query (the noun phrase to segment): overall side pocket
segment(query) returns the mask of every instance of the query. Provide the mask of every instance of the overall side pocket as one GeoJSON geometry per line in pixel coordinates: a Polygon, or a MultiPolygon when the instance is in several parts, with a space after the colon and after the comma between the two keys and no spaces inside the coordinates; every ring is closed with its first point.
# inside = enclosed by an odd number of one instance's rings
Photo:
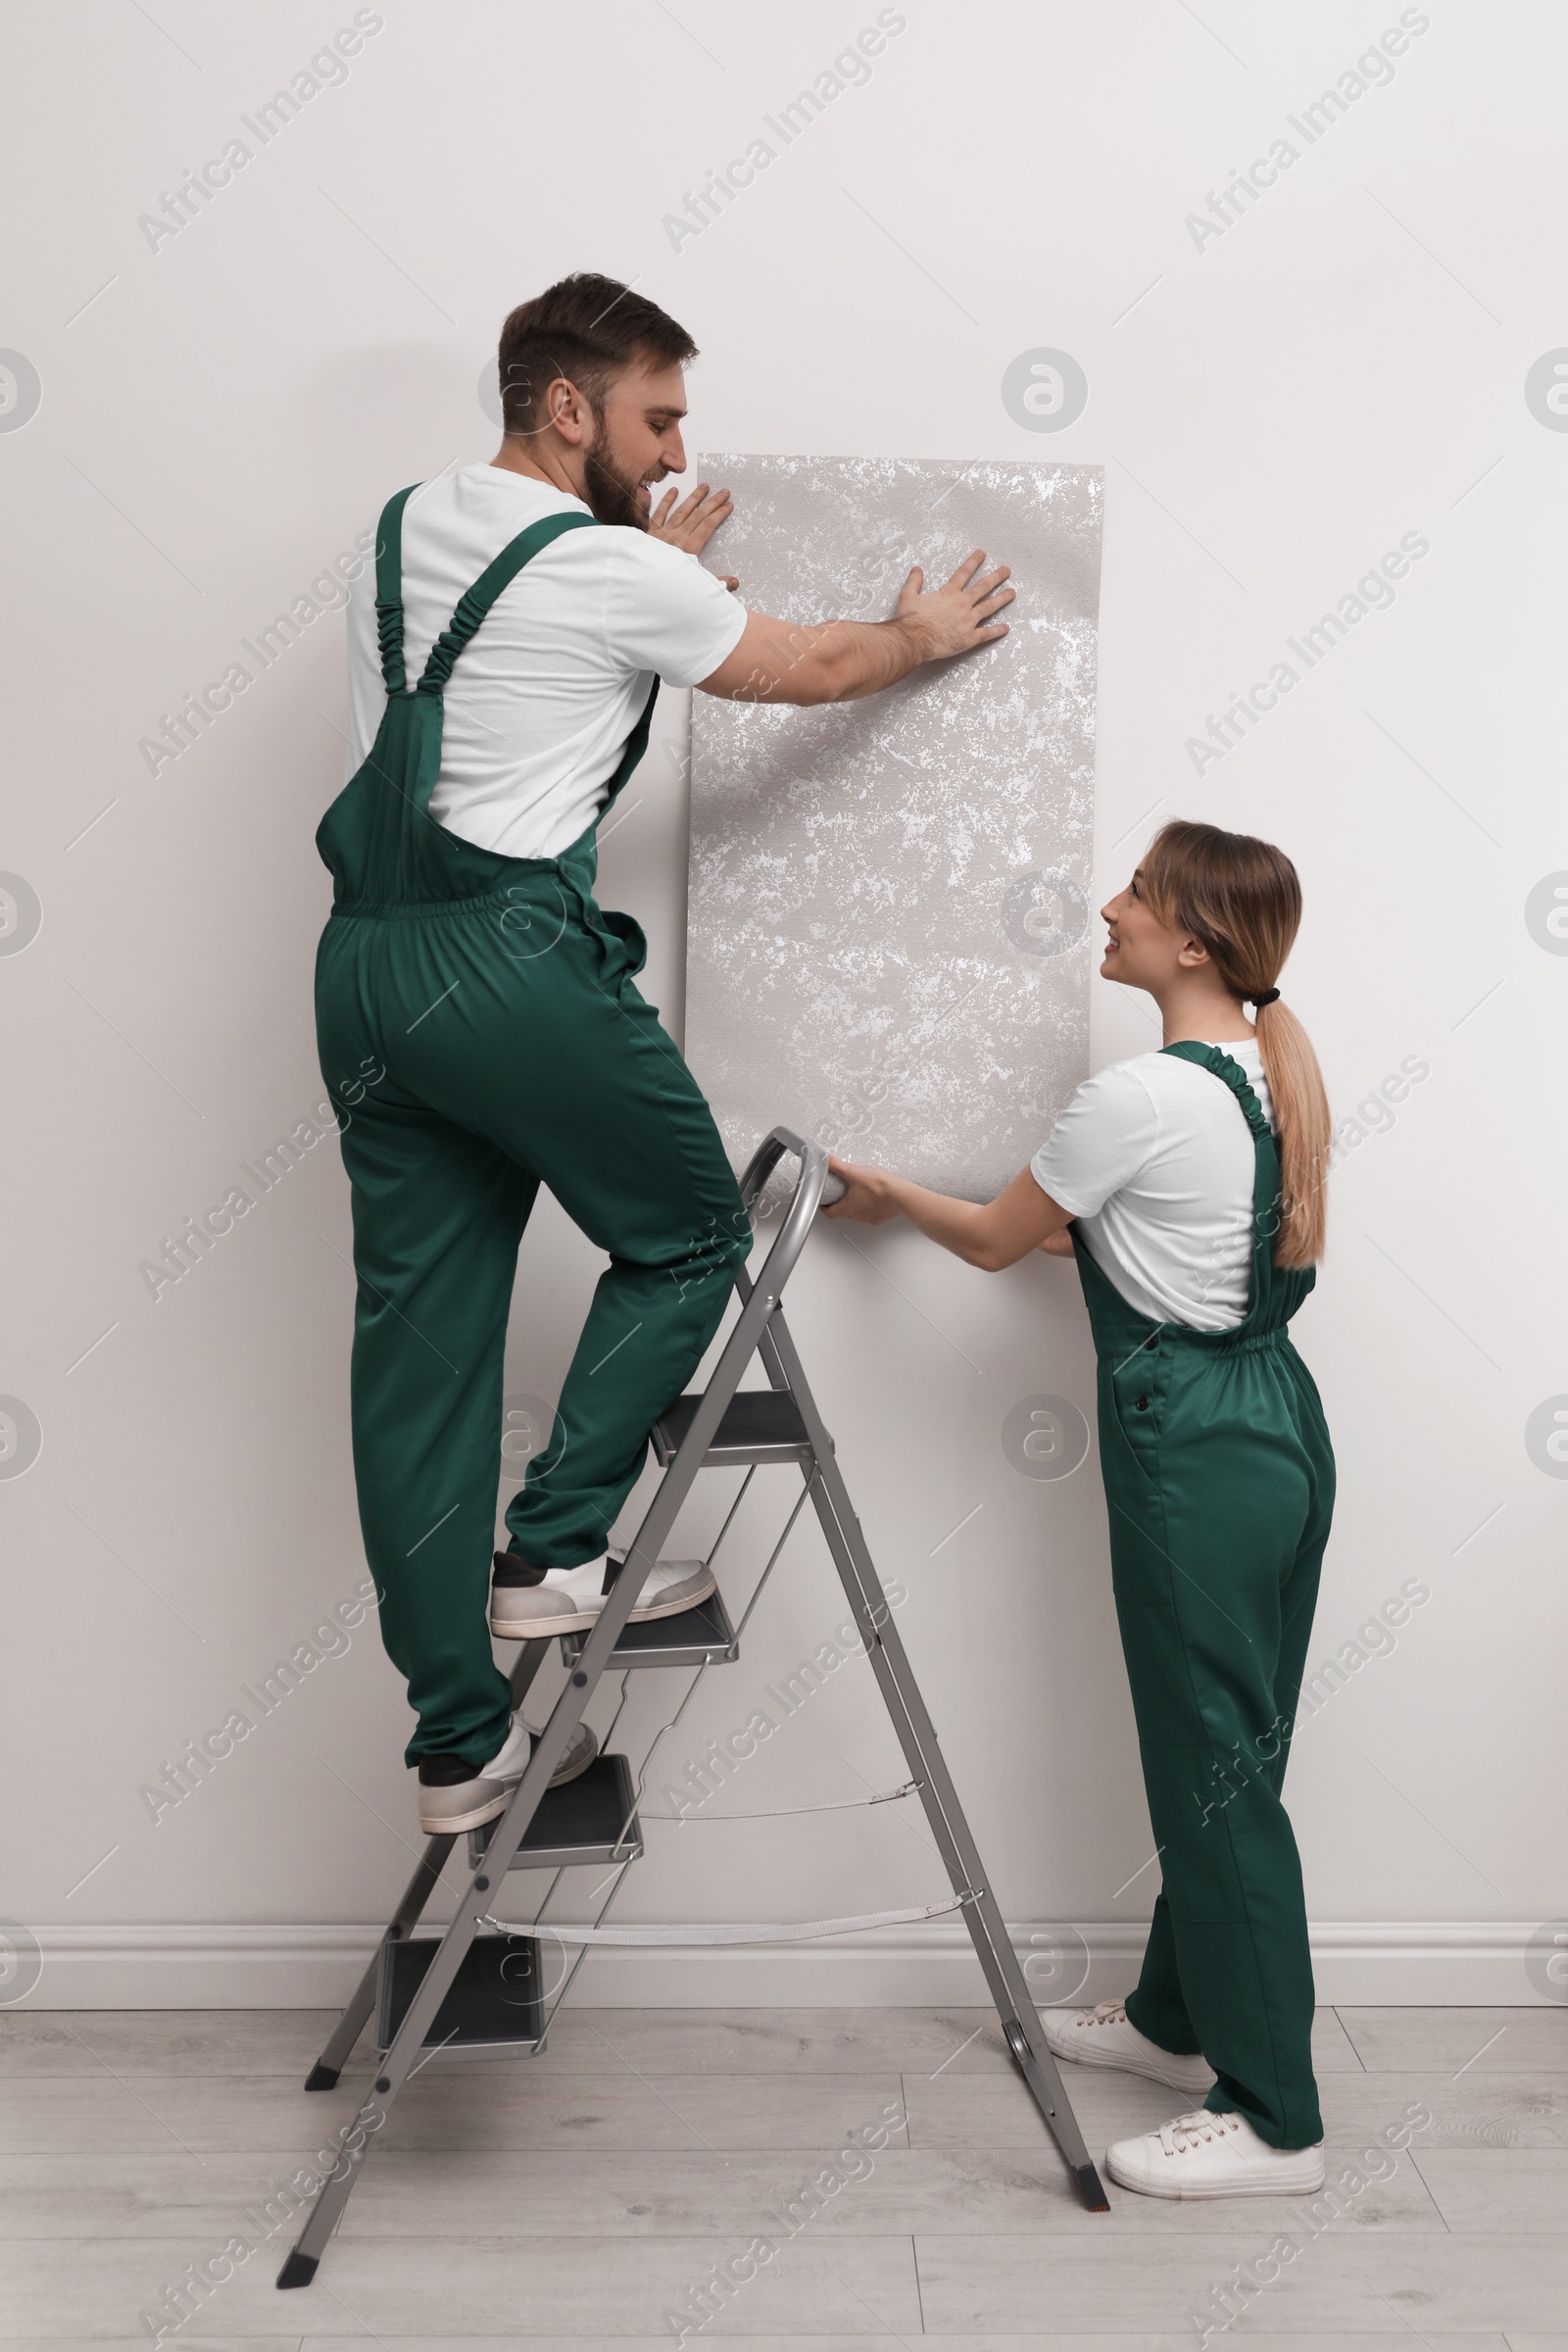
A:
{"type": "Polygon", "coordinates": [[[1172,1369],[1170,1355],[1156,1344],[1153,1348],[1142,1345],[1122,1360],[1102,1366],[1102,1391],[1125,1453],[1153,1488],[1157,1486],[1160,1441],[1172,1369]]]}

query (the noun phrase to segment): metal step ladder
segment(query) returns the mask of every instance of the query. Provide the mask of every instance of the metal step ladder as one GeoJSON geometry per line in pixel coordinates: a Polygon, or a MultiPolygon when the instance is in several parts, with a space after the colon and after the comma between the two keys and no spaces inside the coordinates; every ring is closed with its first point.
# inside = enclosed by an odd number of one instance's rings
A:
{"type": "MultiPolygon", "coordinates": [[[[831,1180],[823,1149],[776,1127],[754,1156],[740,1187],[749,1212],[787,1154],[800,1166],[782,1224],[755,1282],[744,1268],[735,1279],[741,1309],[707,1390],[673,1402],[651,1434],[663,1476],[592,1631],[561,1640],[568,1676],[505,1813],[468,1837],[469,1882],[441,1939],[408,1943],[456,1843],[455,1835],[431,1836],[375,1954],[304,2086],[331,2089],[373,2010],[379,2010],[374,2082],[275,2282],[282,2289],[310,2284],[370,2146],[409,2077],[431,2059],[536,2053],[588,1947],[545,2008],[522,1939],[481,1936],[511,1871],[554,1870],[540,1916],[564,1870],[588,1862],[612,1865],[616,1881],[598,1916],[602,1921],[644,1843],[636,1807],[652,1747],[635,1782],[626,1756],[603,1753],[555,1788],[551,1778],[593,1742],[581,1717],[604,1672],[622,1672],[621,1712],[634,1669],[695,1667],[697,1676],[657,1741],[678,1721],[708,1666],[735,1660],[741,1633],[808,1497],[813,1505],[1015,2061],[1091,2212],[1109,2206],[1065,2094],[1011,1940],[970,1833],[782,1311],[781,1297],[831,1180]],[[800,1469],[804,1488],[736,1629],[717,1593],[685,1614],[631,1626],[627,1621],[647,1572],[660,1556],[701,1469],[745,1466],[747,1475],[709,1556],[715,1557],[759,1466],[784,1464],[800,1469]],[[465,2026],[464,1998],[488,1951],[488,2017],[495,2017],[496,1975],[512,1975],[515,2032],[465,2026]],[[753,1357],[760,1357],[770,1387],[740,1390],[753,1357]],[[448,2034],[431,2036],[437,2015],[454,2022],[448,2034]]],[[[520,1706],[552,1643],[524,1642],[511,1674],[514,1706],[520,1706]]]]}

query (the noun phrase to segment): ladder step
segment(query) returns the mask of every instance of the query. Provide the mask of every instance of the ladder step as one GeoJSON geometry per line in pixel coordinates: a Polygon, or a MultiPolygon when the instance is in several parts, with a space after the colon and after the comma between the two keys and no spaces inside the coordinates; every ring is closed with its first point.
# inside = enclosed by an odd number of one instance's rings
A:
{"type": "MultiPolygon", "coordinates": [[[[725,1408],[713,1441],[704,1457],[704,1468],[769,1463],[811,1465],[812,1448],[795,1397],[787,1391],[769,1389],[738,1391],[725,1408]]],[[[651,1437],[660,1465],[667,1469],[701,1403],[701,1394],[687,1394],[670,1405],[655,1424],[651,1437]]]]}
{"type": "MultiPolygon", "coordinates": [[[[692,1609],[661,1619],[627,1625],[606,1662],[607,1669],[638,1667],[681,1667],[731,1662],[739,1655],[737,1638],[720,1594],[716,1592],[692,1609]]],[[[575,1666],[589,1638],[587,1632],[561,1637],[562,1655],[568,1668],[575,1666]]]]}
{"type": "MultiPolygon", "coordinates": [[[[622,1753],[600,1754],[578,1778],[546,1791],[512,1862],[511,1869],[569,1867],[579,1863],[617,1862],[639,1857],[645,1849],[634,1808],[634,1785],[628,1760],[622,1753]]],[[[476,1864],[488,1846],[497,1825],[494,1821],[468,1833],[470,1859],[476,1864]]]]}
{"type": "MultiPolygon", "coordinates": [[[[425,2046],[456,2057],[537,2043],[541,2030],[541,1968],[538,1941],[532,1937],[490,1934],[474,1937],[425,2037],[425,2046]]],[[[384,2056],[440,1944],[440,1937],[420,1937],[383,1946],[378,1993],[375,2044],[378,2055],[384,2056]]]]}

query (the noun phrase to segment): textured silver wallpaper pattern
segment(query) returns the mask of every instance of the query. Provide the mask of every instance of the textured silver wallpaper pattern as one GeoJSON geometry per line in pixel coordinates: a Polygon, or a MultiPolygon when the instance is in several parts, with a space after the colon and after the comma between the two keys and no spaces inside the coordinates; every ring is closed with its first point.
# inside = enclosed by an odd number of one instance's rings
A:
{"type": "Polygon", "coordinates": [[[735,512],[707,551],[709,568],[738,574],[747,606],[799,620],[886,618],[912,563],[938,582],[976,545],[1011,566],[1018,595],[1007,639],[858,704],[808,710],[694,698],[686,1051],[738,1167],[770,1126],[783,1121],[845,1153],[970,1198],[989,1198],[1022,1168],[1086,1070],[1096,675],[1102,471],[1086,466],[717,455],[703,459],[702,476],[734,490],[735,512]]]}

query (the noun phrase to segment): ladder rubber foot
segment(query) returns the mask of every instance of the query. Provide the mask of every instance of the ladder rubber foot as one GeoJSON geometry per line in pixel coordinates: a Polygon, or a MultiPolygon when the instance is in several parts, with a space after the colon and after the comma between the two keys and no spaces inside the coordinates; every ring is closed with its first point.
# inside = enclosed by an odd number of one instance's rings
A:
{"type": "Polygon", "coordinates": [[[313,2280],[318,2266],[318,2258],[304,2254],[296,2248],[291,2250],[277,2276],[275,2283],[278,2290],[308,2286],[313,2280]]]}
{"type": "Polygon", "coordinates": [[[340,2070],[328,2066],[318,2061],[313,2068],[303,2086],[307,2092],[322,2091],[334,2088],[340,2078],[340,2070]]]}
{"type": "Polygon", "coordinates": [[[1091,2163],[1073,2167],[1073,2176],[1085,2208],[1092,2212],[1108,2212],[1110,2208],[1096,2167],[1091,2163]]]}

